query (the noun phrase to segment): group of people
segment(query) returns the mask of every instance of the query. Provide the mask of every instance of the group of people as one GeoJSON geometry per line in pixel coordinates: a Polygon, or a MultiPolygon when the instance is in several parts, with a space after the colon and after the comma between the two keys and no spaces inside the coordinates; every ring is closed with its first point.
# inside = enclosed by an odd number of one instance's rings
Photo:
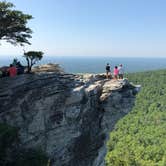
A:
{"type": "Polygon", "coordinates": [[[4,76],[15,77],[17,75],[25,73],[24,72],[24,68],[23,64],[22,66],[20,62],[14,59],[12,65],[11,63],[9,67],[6,66],[1,68],[0,71],[0,77],[6,77],[4,76]]]}
{"type": "Polygon", "coordinates": [[[113,78],[116,79],[123,79],[124,71],[123,66],[121,63],[119,66],[115,66],[113,70],[113,74],[112,74],[111,73],[111,68],[109,63],[107,63],[106,68],[106,78],[109,79],[107,78],[112,78],[112,75],[113,75],[113,78]]]}
{"type": "MultiPolygon", "coordinates": [[[[7,76],[13,77],[17,75],[25,73],[24,72],[24,66],[22,66],[20,62],[16,60],[15,59],[11,65],[10,63],[10,67],[6,67],[1,69],[0,72],[0,77],[7,76]]],[[[112,73],[111,72],[111,67],[109,63],[107,63],[106,68],[106,77],[107,79],[111,78],[118,79],[123,79],[124,71],[122,64],[118,65],[120,66],[115,66],[112,73]]]]}

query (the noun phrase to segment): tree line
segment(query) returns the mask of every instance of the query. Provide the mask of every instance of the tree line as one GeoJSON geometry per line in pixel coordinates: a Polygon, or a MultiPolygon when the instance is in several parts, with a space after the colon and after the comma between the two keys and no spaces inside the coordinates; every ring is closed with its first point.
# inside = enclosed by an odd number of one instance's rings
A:
{"type": "Polygon", "coordinates": [[[108,149],[108,152],[105,159],[107,166],[160,166],[166,166],[166,103],[166,70],[160,70],[158,71],[153,71],[138,73],[134,73],[127,76],[133,83],[142,85],[142,89],[138,95],[137,94],[135,105],[132,111],[126,116],[118,122],[113,132],[110,133],[110,138],[107,145],[108,149]]]}

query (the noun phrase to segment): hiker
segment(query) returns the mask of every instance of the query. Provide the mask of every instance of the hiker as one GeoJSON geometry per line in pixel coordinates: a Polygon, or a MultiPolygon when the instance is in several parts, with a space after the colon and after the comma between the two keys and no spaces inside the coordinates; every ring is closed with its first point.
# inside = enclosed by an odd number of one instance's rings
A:
{"type": "Polygon", "coordinates": [[[14,58],[12,64],[12,65],[16,67],[18,62],[17,58],[14,58]]]}
{"type": "Polygon", "coordinates": [[[24,66],[18,61],[16,65],[17,71],[18,76],[20,74],[24,74],[24,66]]]}
{"type": "Polygon", "coordinates": [[[4,77],[8,76],[8,71],[6,71],[10,68],[8,66],[4,66],[0,68],[0,70],[2,73],[2,77],[4,77]]]}
{"type": "Polygon", "coordinates": [[[8,70],[7,70],[9,74],[10,77],[15,77],[17,74],[17,68],[11,64],[10,65],[10,66],[8,70]]]}
{"type": "Polygon", "coordinates": [[[118,77],[119,75],[119,79],[123,79],[124,71],[122,64],[121,63],[118,67],[119,73],[118,77]]]}
{"type": "Polygon", "coordinates": [[[118,79],[118,77],[119,71],[117,66],[115,66],[114,71],[114,79],[118,79]]]}
{"type": "Polygon", "coordinates": [[[107,63],[106,68],[106,77],[107,79],[111,77],[111,72],[109,63],[107,63]]]}

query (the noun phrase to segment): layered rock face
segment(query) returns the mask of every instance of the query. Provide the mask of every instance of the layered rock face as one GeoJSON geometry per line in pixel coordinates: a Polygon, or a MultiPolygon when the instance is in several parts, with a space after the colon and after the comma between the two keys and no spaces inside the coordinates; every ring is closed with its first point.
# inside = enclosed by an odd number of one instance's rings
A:
{"type": "Polygon", "coordinates": [[[104,166],[104,159],[106,152],[106,147],[105,143],[108,138],[109,132],[113,129],[116,122],[130,111],[134,104],[136,90],[134,86],[130,85],[127,80],[105,80],[102,75],[86,75],[58,74],[54,73],[48,74],[23,75],[13,78],[2,78],[0,81],[0,122],[7,123],[18,128],[19,128],[19,135],[21,142],[21,146],[27,148],[42,148],[48,155],[51,160],[51,166],[104,166]]]}

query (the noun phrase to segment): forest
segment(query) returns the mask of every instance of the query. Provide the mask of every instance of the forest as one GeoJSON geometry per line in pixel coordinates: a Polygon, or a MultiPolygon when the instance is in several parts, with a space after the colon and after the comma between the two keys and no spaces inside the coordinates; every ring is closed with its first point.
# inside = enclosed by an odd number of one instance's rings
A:
{"type": "Polygon", "coordinates": [[[118,122],[114,129],[110,134],[109,140],[107,144],[108,151],[105,160],[107,166],[166,166],[166,70],[159,70],[157,71],[151,71],[138,73],[134,73],[126,75],[130,81],[134,84],[138,84],[142,86],[141,91],[137,95],[134,107],[131,112],[118,122]]]}

